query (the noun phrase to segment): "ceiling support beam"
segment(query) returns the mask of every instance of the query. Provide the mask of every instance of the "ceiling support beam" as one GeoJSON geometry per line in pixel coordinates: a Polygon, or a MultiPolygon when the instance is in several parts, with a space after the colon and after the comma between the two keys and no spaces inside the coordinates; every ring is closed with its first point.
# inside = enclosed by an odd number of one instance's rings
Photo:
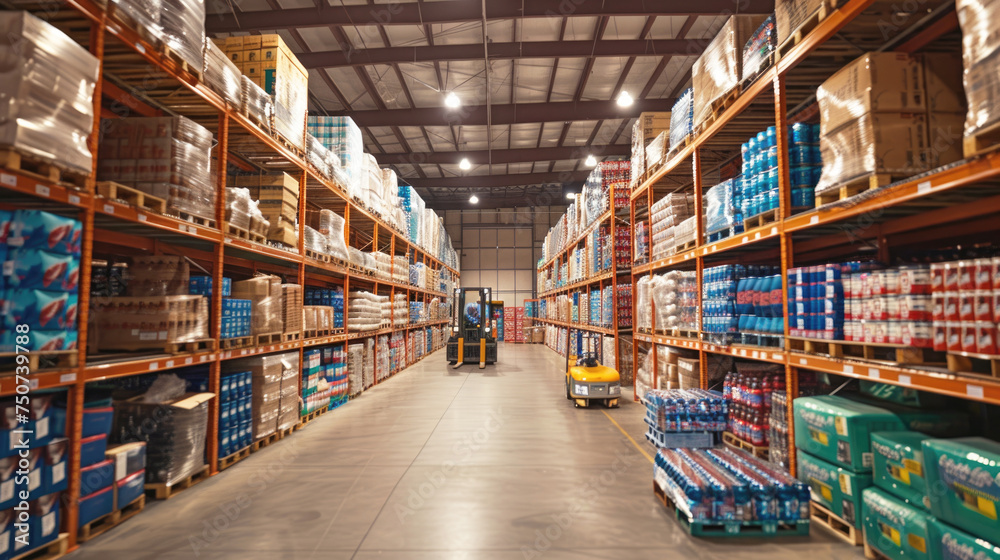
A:
{"type": "MultiPolygon", "coordinates": [[[[640,56],[691,55],[700,55],[705,45],[684,40],[666,39],[662,40],[600,40],[596,44],[592,41],[535,41],[500,43],[489,44],[489,60],[563,57],[567,58],[640,56]]],[[[483,56],[475,56],[481,43],[469,44],[458,44],[358,49],[350,48],[344,50],[303,53],[297,56],[306,68],[322,68],[371,65],[378,64],[428,63],[432,62],[481,60],[483,56]]]]}
{"type": "MultiPolygon", "coordinates": [[[[362,28],[371,25],[426,25],[481,21],[483,16],[480,4],[464,0],[445,0],[438,2],[423,3],[409,2],[370,5],[331,6],[324,2],[317,7],[242,12],[237,19],[232,13],[213,14],[207,19],[206,28],[209,33],[218,33],[329,26],[362,28]]],[[[491,0],[487,5],[486,19],[546,18],[562,16],[579,17],[640,16],[717,15],[721,13],[768,14],[774,11],[774,0],[701,0],[694,2],[687,0],[660,0],[656,2],[645,0],[617,0],[610,2],[603,0],[533,0],[529,3],[518,0],[491,0]]]]}
{"type": "MultiPolygon", "coordinates": [[[[468,176],[439,178],[411,179],[405,180],[411,185],[418,188],[449,187],[464,187],[486,189],[525,185],[536,185],[548,183],[560,184],[569,183],[580,184],[590,175],[590,170],[579,172],[565,172],[533,173],[498,175],[468,176]]],[[[401,179],[401,183],[405,181],[401,179]]]]}
{"type": "MultiPolygon", "coordinates": [[[[492,149],[492,159],[494,164],[508,164],[543,161],[552,161],[585,159],[588,153],[604,156],[615,156],[628,155],[631,146],[625,145],[591,145],[578,147],[567,146],[561,147],[534,148],[492,149]]],[[[468,158],[472,165],[486,165],[489,161],[489,153],[486,149],[475,151],[445,152],[409,152],[384,154],[380,156],[380,163],[398,165],[424,165],[442,164],[457,165],[462,158],[468,158]]]]}

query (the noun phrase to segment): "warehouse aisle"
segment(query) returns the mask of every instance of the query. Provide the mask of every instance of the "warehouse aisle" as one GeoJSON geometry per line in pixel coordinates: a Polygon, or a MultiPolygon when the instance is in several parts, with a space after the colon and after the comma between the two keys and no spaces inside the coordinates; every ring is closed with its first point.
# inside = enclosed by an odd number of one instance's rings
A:
{"type": "Polygon", "coordinates": [[[608,559],[725,558],[735,553],[742,559],[841,559],[862,553],[815,528],[811,539],[758,541],[701,541],[689,538],[651,497],[651,462],[610,419],[614,418],[648,454],[652,449],[643,439],[642,409],[630,402],[606,415],[601,409],[577,410],[564,398],[561,358],[541,345],[506,345],[500,345],[500,364],[482,371],[473,365],[454,370],[447,368],[441,351],[300,432],[166,502],[153,502],[142,514],[84,546],[71,557],[75,560],[284,559],[451,559],[604,558],[608,559]]]}

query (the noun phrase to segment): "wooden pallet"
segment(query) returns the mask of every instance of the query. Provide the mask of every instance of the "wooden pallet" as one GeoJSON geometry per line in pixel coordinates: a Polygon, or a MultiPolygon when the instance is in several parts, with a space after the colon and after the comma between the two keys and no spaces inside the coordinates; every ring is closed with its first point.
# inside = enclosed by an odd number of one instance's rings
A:
{"type": "Polygon", "coordinates": [[[29,371],[33,373],[41,369],[57,368],[60,369],[77,367],[79,354],[77,350],[65,350],[67,351],[41,352],[28,352],[27,354],[7,353],[0,353],[0,375],[5,374],[13,374],[16,366],[23,365],[28,365],[29,371]],[[16,360],[19,355],[26,355],[28,360],[27,364],[17,364],[16,360]],[[9,360],[13,364],[7,364],[9,360]]]}
{"type": "Polygon", "coordinates": [[[286,148],[293,153],[300,156],[304,156],[303,150],[285,138],[276,130],[272,130],[272,137],[280,143],[286,148]]]}
{"type": "Polygon", "coordinates": [[[962,373],[976,375],[988,375],[996,378],[1000,378],[1000,356],[974,354],[968,353],[948,353],[946,356],[946,362],[949,370],[956,373],[962,373]]]}
{"type": "Polygon", "coordinates": [[[735,449],[743,450],[767,462],[769,458],[769,447],[760,447],[752,445],[752,444],[737,437],[733,434],[729,432],[723,432],[723,436],[722,439],[724,444],[735,449]]]}
{"type": "Polygon", "coordinates": [[[744,220],[744,232],[750,231],[750,230],[772,224],[780,221],[780,209],[775,208],[744,220]]]}
{"type": "Polygon", "coordinates": [[[88,176],[81,172],[69,169],[55,162],[50,162],[31,154],[24,153],[13,147],[2,147],[0,151],[0,167],[44,180],[53,183],[57,183],[81,189],[86,188],[88,176]]]}
{"type": "Polygon", "coordinates": [[[67,554],[68,548],[68,533],[60,533],[56,539],[42,546],[15,556],[10,560],[53,560],[61,558],[67,554]]]}
{"type": "Polygon", "coordinates": [[[299,340],[302,338],[302,331],[294,332],[282,333],[280,342],[287,342],[299,340]]]}
{"type": "Polygon", "coordinates": [[[862,531],[842,518],[836,515],[823,506],[815,502],[810,502],[811,514],[811,521],[827,529],[846,542],[854,546],[860,546],[863,541],[862,531]]]}
{"type": "Polygon", "coordinates": [[[783,58],[812,31],[836,9],[845,0],[827,0],[810,16],[778,47],[775,53],[775,62],[779,61],[783,58]]]}
{"type": "Polygon", "coordinates": [[[178,212],[179,220],[185,221],[205,227],[215,229],[215,220],[189,214],[185,212],[178,212]]]}
{"type": "Polygon", "coordinates": [[[825,340],[791,337],[786,337],[787,350],[809,354],[821,354],[836,358],[854,358],[875,361],[891,362],[896,364],[919,365],[941,364],[945,362],[941,352],[937,352],[930,348],[919,348],[910,346],[895,344],[861,343],[856,342],[825,340]]]}
{"type": "Polygon", "coordinates": [[[195,473],[172,484],[160,483],[149,483],[145,484],[145,493],[152,498],[163,500],[169,499],[175,496],[179,493],[208,478],[210,469],[206,466],[195,473]]]}
{"type": "Polygon", "coordinates": [[[330,263],[331,259],[330,255],[325,254],[316,252],[309,249],[305,249],[305,255],[310,258],[318,261],[326,263],[330,263]]]}
{"type": "Polygon", "coordinates": [[[294,430],[299,430],[303,428],[308,424],[328,412],[328,405],[303,415],[300,419],[299,423],[294,427],[294,430]]]}
{"type": "Polygon", "coordinates": [[[869,545],[866,528],[862,530],[863,538],[863,549],[865,558],[872,560],[891,560],[889,557],[869,545]]]}
{"type": "Polygon", "coordinates": [[[252,453],[257,452],[262,449],[277,442],[282,438],[280,432],[273,432],[260,438],[252,443],[250,447],[252,453]]]}
{"type": "Polygon", "coordinates": [[[182,56],[167,45],[162,45],[162,49],[161,52],[164,57],[172,60],[184,71],[196,77],[201,82],[203,78],[203,68],[195,66],[184,60],[182,56]]]}
{"type": "Polygon", "coordinates": [[[225,338],[219,341],[220,347],[222,350],[229,349],[240,348],[252,346],[254,338],[251,336],[247,336],[243,337],[225,338]]]}
{"type": "Polygon", "coordinates": [[[245,107],[241,111],[241,115],[249,121],[255,124],[259,127],[266,132],[270,133],[271,127],[269,122],[265,119],[258,118],[259,116],[254,113],[247,111],[245,107]]]}
{"type": "Polygon", "coordinates": [[[845,200],[868,191],[875,190],[888,185],[893,182],[892,176],[884,173],[876,173],[870,175],[859,177],[848,181],[840,185],[815,194],[816,207],[845,200]]]}
{"type": "Polygon", "coordinates": [[[252,232],[246,229],[238,227],[230,223],[226,223],[225,233],[231,237],[245,240],[251,242],[262,244],[266,243],[266,237],[258,233],[252,232]]]}
{"type": "Polygon", "coordinates": [[[218,347],[217,339],[207,338],[197,340],[188,342],[182,342],[168,343],[164,345],[164,353],[171,354],[206,351],[216,351],[218,347]]]}
{"type": "Polygon", "coordinates": [[[279,332],[274,333],[269,333],[254,335],[255,343],[254,345],[258,347],[266,345],[275,344],[282,342],[283,333],[279,332]]]}
{"type": "Polygon", "coordinates": [[[120,509],[82,526],[80,529],[77,537],[79,542],[85,542],[101,535],[127,520],[143,511],[145,505],[146,495],[141,495],[131,503],[120,509]]]}
{"type": "Polygon", "coordinates": [[[697,245],[697,240],[692,240],[673,246],[673,254],[679,254],[689,250],[694,249],[697,245]]]}
{"type": "Polygon", "coordinates": [[[252,446],[248,446],[226,457],[219,459],[218,464],[218,469],[220,472],[232,466],[250,455],[252,446]]]}
{"type": "Polygon", "coordinates": [[[120,201],[133,206],[146,209],[156,213],[163,214],[166,212],[166,200],[161,198],[150,195],[142,191],[110,181],[96,182],[96,190],[99,195],[109,199],[120,201]]]}
{"type": "Polygon", "coordinates": [[[979,130],[972,134],[964,137],[963,144],[964,157],[968,159],[982,155],[1000,148],[1000,121],[979,130]]]}

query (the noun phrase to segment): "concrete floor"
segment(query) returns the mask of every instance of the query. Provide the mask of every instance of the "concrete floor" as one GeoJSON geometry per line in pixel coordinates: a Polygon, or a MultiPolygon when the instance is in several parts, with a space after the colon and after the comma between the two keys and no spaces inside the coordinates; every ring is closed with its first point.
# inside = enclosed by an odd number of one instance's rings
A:
{"type": "Polygon", "coordinates": [[[808,557],[812,560],[862,557],[861,553],[814,526],[811,538],[756,540],[700,540],[689,537],[651,495],[652,448],[644,439],[643,409],[629,399],[617,410],[576,409],[564,397],[563,360],[542,345],[500,345],[500,364],[481,371],[476,366],[448,369],[442,350],[288,438],[166,502],[152,502],[144,512],[71,554],[72,560],[285,559],[564,559],[727,558],[781,560],[808,557]]]}

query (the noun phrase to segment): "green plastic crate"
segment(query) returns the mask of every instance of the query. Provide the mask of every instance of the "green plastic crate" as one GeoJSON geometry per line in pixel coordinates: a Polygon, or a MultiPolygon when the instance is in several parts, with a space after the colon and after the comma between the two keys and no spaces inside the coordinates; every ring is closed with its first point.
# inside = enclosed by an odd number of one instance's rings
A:
{"type": "Polygon", "coordinates": [[[1000,443],[979,437],[948,440],[928,439],[922,443],[926,481],[932,512],[936,517],[981,538],[997,540],[1000,535],[1000,523],[998,519],[1000,495],[1000,443]]]}
{"type": "Polygon", "coordinates": [[[814,456],[857,472],[871,472],[872,458],[870,447],[870,433],[878,431],[902,431],[906,429],[900,419],[888,410],[837,396],[819,396],[794,399],[793,403],[795,419],[794,427],[796,447],[814,456]]]}
{"type": "Polygon", "coordinates": [[[916,506],[930,510],[930,501],[926,492],[926,482],[924,476],[923,455],[921,443],[927,436],[917,432],[906,431],[902,432],[877,432],[872,434],[871,444],[873,456],[873,479],[876,486],[901,499],[916,506]]]}
{"type": "Polygon", "coordinates": [[[936,519],[932,519],[928,524],[931,560],[1000,560],[1000,546],[976,537],[936,519]]]}
{"type": "Polygon", "coordinates": [[[860,529],[862,520],[861,513],[862,491],[872,485],[872,476],[868,474],[859,474],[800,451],[797,454],[797,472],[799,480],[809,484],[813,501],[817,502],[845,521],[860,529]]]}
{"type": "Polygon", "coordinates": [[[866,544],[891,559],[930,560],[928,524],[933,519],[926,511],[905,503],[879,489],[873,487],[863,490],[863,505],[862,512],[866,544]]]}

